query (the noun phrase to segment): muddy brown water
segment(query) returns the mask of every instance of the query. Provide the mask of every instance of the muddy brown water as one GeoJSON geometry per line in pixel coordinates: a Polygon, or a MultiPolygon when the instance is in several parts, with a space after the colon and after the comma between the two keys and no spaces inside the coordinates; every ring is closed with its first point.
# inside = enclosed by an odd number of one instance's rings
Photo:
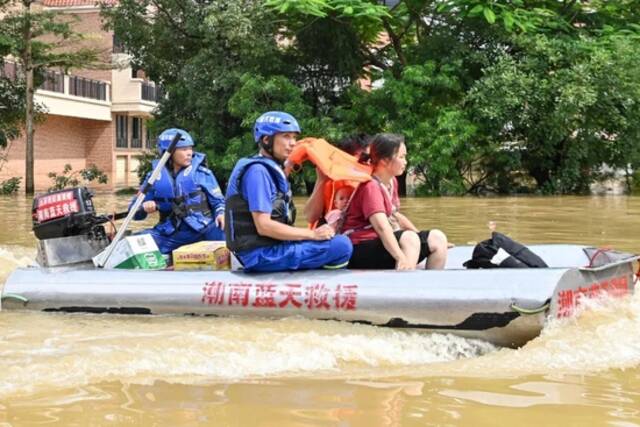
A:
{"type": "MultiPolygon", "coordinates": [[[[640,426],[640,295],[628,299],[595,305],[575,319],[552,322],[541,336],[520,349],[501,349],[485,343],[441,334],[430,335],[358,325],[291,319],[277,321],[234,319],[0,312],[0,426],[19,425],[364,425],[581,425],[640,426]]],[[[640,197],[525,197],[521,198],[444,198],[403,200],[403,210],[421,229],[440,227],[456,245],[476,242],[488,237],[487,221],[496,220],[498,229],[525,243],[580,243],[640,252],[640,197]]],[[[33,262],[35,240],[30,231],[30,201],[22,197],[0,198],[0,284],[13,269],[33,262]]],[[[98,196],[100,211],[122,210],[126,205],[127,197],[98,196]]]]}

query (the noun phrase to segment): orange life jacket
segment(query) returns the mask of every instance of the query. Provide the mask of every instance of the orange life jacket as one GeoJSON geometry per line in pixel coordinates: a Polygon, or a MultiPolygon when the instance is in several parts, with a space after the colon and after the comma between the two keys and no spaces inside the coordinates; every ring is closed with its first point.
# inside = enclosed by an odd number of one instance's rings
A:
{"type": "Polygon", "coordinates": [[[323,139],[315,138],[305,138],[298,141],[285,163],[285,170],[294,169],[306,161],[310,161],[326,175],[330,178],[323,188],[324,214],[333,209],[335,194],[341,188],[349,186],[355,190],[360,183],[371,180],[372,167],[358,162],[357,158],[332,145],[323,139]]]}

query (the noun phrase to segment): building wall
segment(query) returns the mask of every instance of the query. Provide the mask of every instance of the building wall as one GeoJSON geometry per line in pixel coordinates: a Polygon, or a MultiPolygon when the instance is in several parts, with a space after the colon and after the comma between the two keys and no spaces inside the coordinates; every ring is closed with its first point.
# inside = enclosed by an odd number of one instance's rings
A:
{"type": "MultiPolygon", "coordinates": [[[[84,39],[80,46],[93,48],[99,50],[102,63],[106,65],[110,65],[113,46],[112,32],[107,32],[102,29],[103,24],[98,10],[89,11],[74,11],[74,15],[79,19],[76,21],[72,21],[72,28],[77,32],[84,35],[84,39]]],[[[84,77],[98,80],[111,81],[111,69],[106,67],[102,70],[82,69],[73,69],[72,74],[84,77]]]]}
{"type": "Polygon", "coordinates": [[[114,122],[109,122],[106,126],[103,122],[91,121],[90,126],[87,127],[86,160],[87,165],[94,164],[108,176],[108,183],[105,187],[112,189],[114,188],[115,170],[113,150],[115,138],[115,130],[114,122]]]}
{"type": "MultiPolygon", "coordinates": [[[[105,152],[111,149],[113,134],[111,122],[103,122],[52,115],[47,115],[44,122],[36,126],[34,151],[35,163],[35,183],[36,191],[45,191],[52,183],[51,179],[46,175],[50,172],[62,173],[65,164],[70,164],[75,172],[94,163],[109,176],[110,183],[106,185],[91,184],[93,188],[102,189],[111,188],[111,179],[113,175],[111,153],[107,156],[105,152]]],[[[25,140],[24,136],[16,140],[10,141],[6,149],[0,152],[5,158],[0,171],[0,181],[16,176],[24,177],[25,165],[25,140]]],[[[24,185],[24,178],[20,184],[24,185]]]]}
{"type": "MultiPolygon", "coordinates": [[[[116,148],[116,114],[131,117],[139,117],[144,121],[150,117],[157,103],[142,100],[141,95],[144,73],[138,70],[139,79],[132,79],[127,55],[113,55],[113,34],[104,30],[96,0],[40,0],[33,5],[35,10],[45,9],[59,13],[60,19],[70,20],[73,30],[85,36],[82,42],[56,41],[59,50],[71,51],[81,47],[89,47],[99,50],[105,69],[71,69],[72,75],[109,82],[107,93],[117,92],[119,99],[113,99],[112,95],[101,101],[70,95],[67,90],[63,93],[38,90],[36,94],[37,101],[47,105],[49,113],[44,116],[44,121],[36,126],[34,154],[35,162],[35,191],[45,191],[51,184],[51,179],[46,175],[50,172],[62,173],[65,164],[70,164],[75,172],[94,164],[108,176],[108,185],[89,184],[94,188],[108,190],[126,186],[138,186],[136,171],[138,160],[146,148],[133,148],[130,140],[125,148],[116,148]],[[117,59],[124,70],[113,70],[111,64],[117,59]],[[114,75],[121,76],[118,87],[113,88],[114,75]]],[[[8,142],[8,147],[0,152],[0,181],[13,177],[23,177],[22,186],[24,186],[25,152],[25,138],[8,142]]],[[[117,4],[117,0],[99,0],[108,4],[117,4]]],[[[146,137],[146,124],[142,124],[142,135],[146,137]]],[[[131,124],[129,120],[129,139],[131,139],[131,124]]]]}

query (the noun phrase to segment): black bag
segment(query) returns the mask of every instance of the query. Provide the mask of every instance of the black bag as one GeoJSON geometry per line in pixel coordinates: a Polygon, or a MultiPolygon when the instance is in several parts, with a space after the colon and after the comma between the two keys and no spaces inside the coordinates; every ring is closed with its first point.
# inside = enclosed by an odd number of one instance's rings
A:
{"type": "Polygon", "coordinates": [[[477,244],[472,253],[472,258],[464,263],[463,266],[470,269],[487,268],[545,268],[549,266],[537,255],[523,245],[498,232],[492,232],[492,238],[477,244]]]}

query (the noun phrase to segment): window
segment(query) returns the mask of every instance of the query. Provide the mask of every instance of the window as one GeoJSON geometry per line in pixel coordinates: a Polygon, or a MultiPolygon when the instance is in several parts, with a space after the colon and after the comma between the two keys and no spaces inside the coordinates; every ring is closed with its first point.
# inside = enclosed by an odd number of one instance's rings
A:
{"type": "Polygon", "coordinates": [[[113,45],[112,49],[113,53],[125,53],[125,49],[124,44],[120,38],[114,33],[112,37],[112,45],[113,45]]]}
{"type": "Polygon", "coordinates": [[[145,148],[150,150],[154,148],[154,145],[156,137],[153,135],[148,127],[146,127],[146,141],[145,148]]]}
{"type": "Polygon", "coordinates": [[[132,129],[131,144],[131,148],[142,148],[142,122],[141,118],[133,117],[132,120],[132,129]]]}
{"type": "Polygon", "coordinates": [[[128,131],[127,127],[128,123],[128,117],[124,115],[116,115],[116,148],[128,148],[128,131]]]}

